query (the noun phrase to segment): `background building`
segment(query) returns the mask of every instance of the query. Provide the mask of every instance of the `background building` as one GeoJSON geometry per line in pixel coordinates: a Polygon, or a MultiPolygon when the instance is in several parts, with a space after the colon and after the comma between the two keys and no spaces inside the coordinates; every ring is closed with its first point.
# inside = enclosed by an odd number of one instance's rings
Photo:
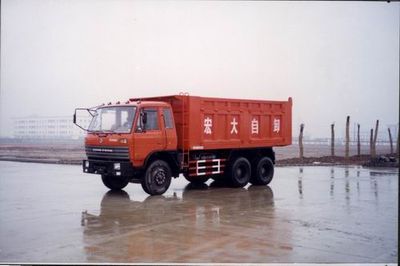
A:
{"type": "MultiPolygon", "coordinates": [[[[86,132],[75,125],[74,125],[72,120],[72,116],[31,116],[27,117],[18,117],[13,119],[13,137],[21,139],[76,139],[83,138],[86,132]]],[[[88,126],[91,120],[91,117],[85,117],[83,118],[78,118],[77,122],[84,127],[88,126]]]]}

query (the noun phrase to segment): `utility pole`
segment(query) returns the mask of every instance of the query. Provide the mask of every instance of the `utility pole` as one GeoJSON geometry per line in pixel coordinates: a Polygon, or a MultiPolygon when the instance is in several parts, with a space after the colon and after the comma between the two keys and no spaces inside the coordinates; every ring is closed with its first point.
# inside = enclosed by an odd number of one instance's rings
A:
{"type": "Polygon", "coordinates": [[[357,124],[357,155],[359,156],[361,155],[361,151],[359,150],[361,150],[360,135],[360,124],[357,124]]]}
{"type": "Polygon", "coordinates": [[[335,137],[334,128],[334,124],[335,123],[331,124],[331,155],[332,157],[335,156],[335,137]]]}
{"type": "Polygon", "coordinates": [[[373,129],[371,129],[370,132],[370,156],[373,157],[375,156],[373,148],[373,129]]]}
{"type": "Polygon", "coordinates": [[[397,155],[399,158],[399,153],[400,139],[400,128],[398,125],[397,132],[398,132],[396,150],[397,155]]]}
{"type": "Polygon", "coordinates": [[[377,120],[376,123],[374,135],[373,142],[373,155],[375,158],[376,154],[376,144],[378,132],[379,124],[379,120],[377,120]]]}
{"type": "Polygon", "coordinates": [[[393,146],[392,135],[391,134],[390,127],[388,127],[388,131],[390,144],[390,154],[393,154],[393,146]]]}
{"type": "Polygon", "coordinates": [[[345,158],[348,159],[349,155],[349,144],[350,138],[349,134],[350,134],[349,130],[351,129],[349,129],[350,123],[350,116],[347,116],[346,123],[346,134],[345,138],[346,136],[345,149],[345,158]]]}
{"type": "Polygon", "coordinates": [[[300,126],[299,144],[299,153],[300,159],[303,159],[304,154],[303,139],[304,124],[302,123],[300,126]]]}

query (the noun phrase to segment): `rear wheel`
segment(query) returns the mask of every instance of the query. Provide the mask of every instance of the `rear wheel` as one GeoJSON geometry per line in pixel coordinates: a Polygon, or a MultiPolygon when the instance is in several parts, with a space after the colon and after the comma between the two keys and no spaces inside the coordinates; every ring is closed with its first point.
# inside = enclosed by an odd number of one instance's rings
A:
{"type": "Polygon", "coordinates": [[[244,187],[249,182],[251,175],[251,166],[249,162],[246,158],[242,157],[238,157],[229,168],[227,174],[227,178],[231,185],[235,187],[244,187]]]}
{"type": "Polygon", "coordinates": [[[149,165],[141,182],[142,187],[147,194],[154,195],[160,195],[164,193],[169,187],[171,182],[171,170],[169,166],[165,161],[161,160],[156,160],[149,165]]]}
{"type": "Polygon", "coordinates": [[[188,176],[184,175],[185,179],[190,182],[196,184],[202,184],[208,181],[209,179],[210,178],[205,176],[201,177],[195,176],[196,177],[191,176],[188,176]]]}
{"type": "Polygon", "coordinates": [[[253,166],[252,176],[250,180],[250,182],[254,185],[267,185],[272,181],[274,173],[274,167],[273,163],[271,159],[267,157],[263,157],[257,161],[256,162],[253,166]]]}
{"type": "Polygon", "coordinates": [[[108,188],[112,190],[120,190],[127,186],[127,185],[129,182],[126,178],[122,177],[113,176],[109,175],[102,175],[102,181],[104,185],[108,188]]]}

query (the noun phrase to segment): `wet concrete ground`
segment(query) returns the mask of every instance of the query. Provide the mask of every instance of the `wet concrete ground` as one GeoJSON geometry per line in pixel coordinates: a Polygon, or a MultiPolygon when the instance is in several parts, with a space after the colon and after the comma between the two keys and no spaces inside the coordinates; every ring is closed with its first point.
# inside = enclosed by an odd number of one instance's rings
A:
{"type": "Polygon", "coordinates": [[[269,187],[247,187],[239,190],[223,187],[209,181],[206,186],[194,188],[182,178],[173,180],[171,187],[164,196],[148,197],[137,184],[130,184],[124,191],[117,193],[108,192],[97,175],[82,174],[80,166],[6,162],[0,162],[0,262],[126,262],[287,262],[396,263],[398,255],[398,169],[368,169],[357,167],[288,167],[276,168],[274,179],[269,187]]]}

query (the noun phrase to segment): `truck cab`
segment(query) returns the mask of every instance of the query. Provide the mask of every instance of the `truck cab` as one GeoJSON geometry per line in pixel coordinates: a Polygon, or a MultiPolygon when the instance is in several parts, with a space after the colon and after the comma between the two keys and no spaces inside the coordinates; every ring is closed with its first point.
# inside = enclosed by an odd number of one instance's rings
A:
{"type": "MultiPolygon", "coordinates": [[[[93,118],[88,128],[88,132],[85,138],[85,148],[87,159],[83,161],[83,171],[87,173],[101,174],[103,182],[109,189],[120,189],[126,186],[130,182],[134,182],[138,183],[142,181],[142,177],[145,173],[145,166],[153,162],[157,158],[162,158],[168,162],[172,162],[167,170],[173,175],[178,176],[177,162],[173,162],[177,151],[177,137],[172,109],[169,103],[153,101],[138,101],[133,103],[129,102],[122,104],[119,103],[100,106],[93,111],[93,118]],[[171,164],[176,166],[171,169],[171,164]]],[[[157,182],[161,185],[162,182],[157,182]]]]}

